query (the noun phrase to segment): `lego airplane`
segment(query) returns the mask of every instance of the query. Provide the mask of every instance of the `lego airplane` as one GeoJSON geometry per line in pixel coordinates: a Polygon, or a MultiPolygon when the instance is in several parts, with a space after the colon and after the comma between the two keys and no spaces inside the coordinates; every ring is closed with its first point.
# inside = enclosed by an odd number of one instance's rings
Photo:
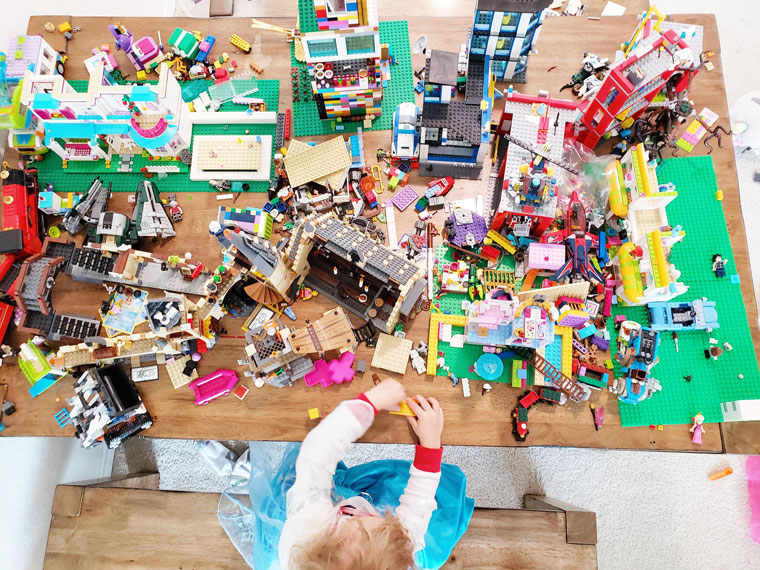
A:
{"type": "Polygon", "coordinates": [[[136,225],[139,237],[156,236],[164,238],[176,236],[176,232],[171,221],[166,213],[160,198],[159,190],[149,180],[139,181],[135,196],[135,206],[132,219],[136,225]]]}
{"type": "Polygon", "coordinates": [[[585,209],[575,190],[571,196],[567,209],[564,229],[546,234],[540,240],[547,243],[558,243],[563,241],[567,249],[569,259],[563,266],[558,269],[553,277],[553,281],[559,281],[568,276],[580,276],[589,281],[593,279],[604,284],[604,277],[592,262],[590,255],[590,250],[598,247],[598,237],[586,232],[586,218],[585,209]]]}

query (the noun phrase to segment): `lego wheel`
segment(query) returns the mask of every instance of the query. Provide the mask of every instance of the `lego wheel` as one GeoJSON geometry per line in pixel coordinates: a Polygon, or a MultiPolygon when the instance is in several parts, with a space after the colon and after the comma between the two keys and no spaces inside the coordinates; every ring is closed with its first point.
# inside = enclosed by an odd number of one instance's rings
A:
{"type": "Polygon", "coordinates": [[[55,65],[56,71],[58,74],[63,76],[65,71],[65,67],[63,62],[59,60],[55,65]]]}

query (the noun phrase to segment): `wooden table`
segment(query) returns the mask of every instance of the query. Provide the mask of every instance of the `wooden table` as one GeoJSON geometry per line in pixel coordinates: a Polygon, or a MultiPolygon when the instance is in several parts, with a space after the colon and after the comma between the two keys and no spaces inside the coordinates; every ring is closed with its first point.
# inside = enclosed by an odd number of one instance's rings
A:
{"type": "MultiPolygon", "coordinates": [[[[139,390],[156,423],[145,433],[147,437],[252,440],[301,440],[314,423],[307,419],[307,408],[318,407],[324,416],[342,400],[371,387],[371,369],[351,383],[327,388],[307,388],[302,381],[289,388],[252,388],[244,402],[230,396],[201,407],[194,406],[192,392],[185,387],[174,391],[163,370],[159,381],[140,384],[139,390]]],[[[666,426],[663,431],[621,427],[616,398],[606,392],[592,394],[592,401],[607,408],[604,428],[595,432],[587,404],[571,404],[561,407],[541,407],[531,410],[529,444],[609,448],[719,452],[725,449],[720,429],[708,430],[701,446],[691,444],[687,426],[666,426]]],[[[635,18],[627,16],[596,21],[585,18],[547,18],[538,43],[539,54],[530,57],[528,84],[516,86],[522,93],[533,94],[543,88],[558,97],[560,87],[578,69],[584,50],[611,57],[619,43],[629,37],[636,24],[635,18]]],[[[445,445],[522,446],[513,440],[510,414],[521,391],[496,383],[491,394],[480,396],[480,382],[473,382],[473,397],[463,398],[460,386],[452,387],[449,379],[418,375],[409,368],[402,380],[410,394],[420,393],[438,398],[446,411],[445,445]]],[[[251,60],[266,69],[262,78],[280,79],[280,110],[290,106],[289,47],[280,34],[251,30],[248,19],[219,19],[211,20],[118,18],[138,37],[161,31],[165,42],[174,26],[213,34],[219,39],[212,56],[227,50],[242,65],[251,60]],[[235,32],[255,45],[251,55],[234,54],[226,39],[235,32]]],[[[72,394],[70,379],[61,381],[35,400],[28,396],[28,384],[12,364],[0,375],[8,385],[8,398],[16,403],[18,413],[5,419],[7,435],[70,436],[72,428],[59,429],[52,417],[72,394]]],[[[732,148],[714,151],[715,170],[725,196],[724,207],[755,345],[760,345],[755,303],[732,148]]],[[[219,262],[219,248],[207,231],[208,222],[216,218],[217,200],[213,192],[180,196],[186,219],[178,225],[178,236],[154,248],[163,253],[183,253],[188,250],[207,265],[219,262]]],[[[428,10],[423,19],[418,2],[414,4],[415,17],[394,9],[402,2],[380,2],[380,20],[408,17],[410,41],[425,33],[429,48],[456,50],[465,41],[472,18],[471,7],[459,8],[449,17],[437,17],[437,8],[428,10]]],[[[675,21],[704,25],[704,46],[715,51],[715,71],[699,73],[693,84],[691,95],[698,107],[708,106],[725,119],[728,114],[715,18],[707,15],[674,16],[675,21]]],[[[82,61],[94,46],[113,41],[105,26],[113,21],[107,18],[70,18],[71,25],[83,27],[69,44],[66,79],[87,79],[82,61]]],[[[70,312],[93,316],[106,293],[101,287],[73,282],[61,275],[53,292],[55,306],[70,312]]],[[[235,361],[243,357],[243,339],[224,339],[200,362],[199,373],[203,375],[222,367],[234,367],[235,361]]],[[[381,414],[362,441],[387,443],[410,441],[406,422],[399,417],[381,414]]],[[[61,23],[67,16],[35,16],[30,19],[27,33],[44,35],[56,48],[63,46],[61,35],[45,33],[44,22],[61,23]]],[[[319,299],[293,305],[300,321],[316,318],[331,305],[319,299]]],[[[390,145],[390,131],[364,133],[366,156],[390,145]]],[[[485,192],[484,181],[458,181],[450,196],[454,199],[485,192]]],[[[422,312],[407,329],[408,339],[427,339],[428,315],[422,312]]],[[[265,194],[241,196],[236,205],[262,206],[265,194]]],[[[116,193],[110,208],[129,213],[126,193],[116,193]]],[[[411,228],[414,216],[409,212],[397,216],[399,231],[411,228]]],[[[291,16],[267,20],[288,29],[296,24],[291,16]]],[[[125,71],[133,68],[120,51],[115,55],[125,71]]],[[[413,55],[413,69],[423,68],[424,55],[413,55]]],[[[371,361],[371,351],[361,346],[357,358],[371,361]]],[[[224,325],[234,335],[240,324],[227,319],[224,325]]],[[[439,227],[444,222],[442,213],[433,218],[439,227]]],[[[414,174],[412,185],[423,185],[414,174]]],[[[501,106],[497,101],[495,116],[499,116],[501,106]]]]}

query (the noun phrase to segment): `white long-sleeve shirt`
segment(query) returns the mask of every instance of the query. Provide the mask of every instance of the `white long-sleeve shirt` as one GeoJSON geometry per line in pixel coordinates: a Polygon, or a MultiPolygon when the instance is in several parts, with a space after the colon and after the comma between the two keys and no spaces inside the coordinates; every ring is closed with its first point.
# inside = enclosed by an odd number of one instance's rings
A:
{"type": "MultiPolygon", "coordinates": [[[[282,531],[279,546],[279,557],[282,570],[289,569],[289,555],[294,544],[306,542],[320,534],[332,531],[341,514],[341,507],[346,503],[365,510],[374,509],[362,497],[354,497],[336,505],[332,501],[333,479],[337,465],[346,455],[352,443],[364,434],[371,425],[376,411],[363,395],[358,399],[344,401],[305,437],[296,462],[296,480],[287,494],[287,518],[282,531]]],[[[441,451],[428,449],[417,446],[415,461],[410,467],[410,477],[395,514],[407,530],[414,544],[415,552],[425,547],[424,537],[432,514],[437,507],[435,496],[440,478],[440,465],[441,451]]]]}

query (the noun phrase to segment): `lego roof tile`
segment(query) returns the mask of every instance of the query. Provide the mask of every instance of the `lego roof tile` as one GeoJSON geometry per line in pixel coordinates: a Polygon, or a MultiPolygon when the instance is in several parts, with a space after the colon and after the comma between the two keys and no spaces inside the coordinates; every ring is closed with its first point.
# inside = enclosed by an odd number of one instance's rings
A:
{"type": "Polygon", "coordinates": [[[157,97],[156,93],[152,91],[149,85],[135,85],[132,89],[130,96],[131,100],[136,102],[143,101],[156,101],[157,97]]]}
{"type": "Polygon", "coordinates": [[[436,84],[455,86],[458,74],[458,53],[438,50],[431,50],[431,54],[428,63],[426,77],[426,82],[436,84]]]}

